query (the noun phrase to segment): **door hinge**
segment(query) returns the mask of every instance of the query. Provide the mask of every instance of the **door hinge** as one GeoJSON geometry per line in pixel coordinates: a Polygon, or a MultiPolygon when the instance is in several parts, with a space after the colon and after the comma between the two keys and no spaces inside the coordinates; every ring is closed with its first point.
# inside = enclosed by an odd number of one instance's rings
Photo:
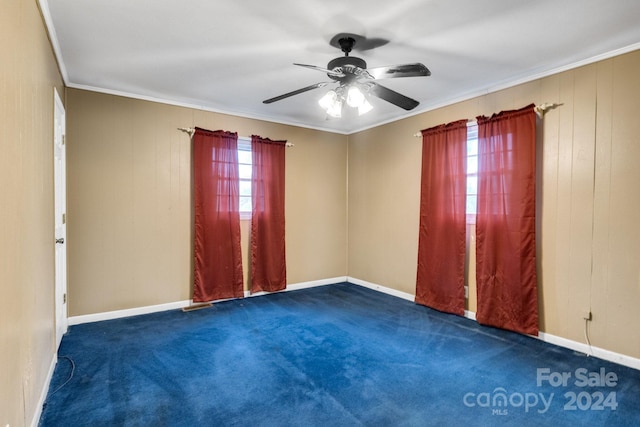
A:
{"type": "Polygon", "coordinates": [[[65,145],[66,141],[66,134],[63,134],[62,137],[62,145],[65,145]]]}
{"type": "Polygon", "coordinates": [[[62,216],[62,224],[66,224],[66,213],[63,213],[62,216]]]}
{"type": "Polygon", "coordinates": [[[67,301],[67,296],[66,292],[63,296],[63,303],[66,303],[67,301]]]}

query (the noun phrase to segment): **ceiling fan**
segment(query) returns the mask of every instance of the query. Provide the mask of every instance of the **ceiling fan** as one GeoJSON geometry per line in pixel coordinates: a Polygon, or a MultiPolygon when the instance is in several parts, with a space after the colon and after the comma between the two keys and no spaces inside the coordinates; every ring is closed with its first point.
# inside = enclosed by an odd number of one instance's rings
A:
{"type": "Polygon", "coordinates": [[[380,46],[388,42],[383,39],[369,39],[369,43],[364,37],[352,34],[343,33],[335,36],[331,41],[331,45],[339,48],[344,52],[344,56],[330,60],[326,68],[310,65],[294,63],[295,65],[323,72],[334,81],[321,82],[262,101],[268,104],[337,82],[337,88],[328,92],[324,97],[320,99],[319,104],[326,110],[328,115],[335,117],[340,117],[344,103],[357,108],[360,114],[364,114],[372,108],[367,99],[367,95],[373,95],[406,110],[410,110],[418,106],[419,102],[379,84],[377,80],[392,78],[426,76],[431,76],[429,69],[421,63],[416,63],[379,67],[368,69],[365,60],[349,55],[358,40],[362,42],[364,50],[380,46]]]}

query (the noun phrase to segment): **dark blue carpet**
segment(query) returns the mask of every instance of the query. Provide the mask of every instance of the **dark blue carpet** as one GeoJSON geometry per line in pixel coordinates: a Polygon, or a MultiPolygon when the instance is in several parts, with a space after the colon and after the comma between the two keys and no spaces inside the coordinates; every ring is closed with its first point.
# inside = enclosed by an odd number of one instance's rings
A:
{"type": "Polygon", "coordinates": [[[347,283],[218,303],[214,307],[186,313],[179,310],[74,326],[63,338],[57,364],[39,425],[44,426],[473,426],[515,425],[519,426],[640,425],[640,371],[581,355],[525,336],[481,326],[471,320],[441,313],[397,298],[347,283]]]}

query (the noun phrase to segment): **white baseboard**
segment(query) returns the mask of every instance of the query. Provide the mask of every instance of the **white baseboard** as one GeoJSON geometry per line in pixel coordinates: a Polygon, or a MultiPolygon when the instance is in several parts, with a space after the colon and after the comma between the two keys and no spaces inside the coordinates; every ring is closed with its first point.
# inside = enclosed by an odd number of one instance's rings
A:
{"type": "Polygon", "coordinates": [[[147,314],[187,307],[191,304],[191,300],[185,300],[176,302],[135,308],[84,315],[68,317],[68,324],[71,326],[80,324],[114,319],[138,315],[147,314]]]}
{"type": "MultiPolygon", "coordinates": [[[[640,370],[640,359],[593,346],[589,346],[585,344],[543,332],[540,332],[537,338],[545,342],[590,355],[608,361],[640,370]]],[[[187,307],[192,304],[191,299],[177,302],[109,312],[70,317],[68,321],[69,325],[74,325],[91,322],[114,319],[187,307]]],[[[288,285],[283,292],[303,289],[345,282],[364,287],[396,297],[413,302],[415,297],[411,294],[349,276],[342,276],[314,281],[304,282],[288,285]]],[[[268,292],[260,292],[252,294],[245,290],[245,297],[265,296],[268,292]]],[[[472,320],[476,320],[475,312],[465,310],[464,316],[472,320]]]]}
{"type": "Polygon", "coordinates": [[[464,313],[464,317],[476,321],[476,313],[471,311],[465,310],[464,313]]]}
{"type": "MultiPolygon", "coordinates": [[[[99,321],[116,319],[120,318],[152,313],[182,308],[187,307],[193,304],[193,300],[184,300],[170,303],[120,310],[91,314],[68,317],[68,325],[75,325],[99,321]]],[[[304,282],[288,285],[284,292],[338,283],[348,281],[345,275],[340,277],[330,278],[314,281],[304,282]]],[[[245,291],[243,296],[248,297],[259,296],[269,294],[268,292],[261,292],[250,294],[249,291],[245,291]]],[[[215,302],[226,301],[224,300],[216,300],[215,302]]]]}
{"type": "Polygon", "coordinates": [[[413,302],[415,298],[414,295],[383,286],[362,280],[355,278],[351,277],[347,277],[347,282],[354,284],[364,287],[387,294],[400,298],[413,302]]]}
{"type": "MultiPolygon", "coordinates": [[[[635,369],[640,370],[640,359],[629,356],[579,342],[568,339],[543,332],[539,332],[538,336],[530,336],[542,341],[591,356],[635,369]]],[[[476,312],[465,311],[465,317],[476,321],[476,312]]]]}
{"type": "Polygon", "coordinates": [[[640,359],[625,355],[601,348],[589,345],[553,335],[548,333],[540,332],[538,338],[548,343],[556,345],[576,351],[598,358],[635,369],[640,370],[640,359]]]}
{"type": "MultiPolygon", "coordinates": [[[[539,331],[539,337],[533,337],[548,343],[576,351],[621,365],[640,370],[640,359],[597,347],[585,344],[539,331]]],[[[347,277],[348,282],[365,287],[410,301],[414,301],[414,295],[403,292],[362,280],[351,277],[347,277]]],[[[476,321],[476,313],[471,311],[465,310],[464,317],[476,321]]]]}
{"type": "Polygon", "coordinates": [[[42,388],[38,402],[37,402],[34,415],[30,424],[31,427],[37,427],[39,423],[42,413],[44,403],[48,393],[50,385],[57,362],[57,348],[52,357],[52,358],[47,374],[44,384],[42,388]]]}
{"type": "MultiPolygon", "coordinates": [[[[314,281],[302,282],[294,284],[287,284],[286,289],[278,292],[285,292],[298,290],[327,285],[345,282],[349,279],[345,276],[338,277],[318,280],[314,281]]],[[[251,293],[247,290],[243,292],[245,297],[251,297],[267,295],[273,292],[261,292],[251,293]]]]}
{"type": "Polygon", "coordinates": [[[309,288],[328,285],[345,282],[349,281],[347,276],[341,276],[337,277],[324,279],[314,281],[302,282],[295,284],[287,285],[287,291],[291,291],[309,288]]]}

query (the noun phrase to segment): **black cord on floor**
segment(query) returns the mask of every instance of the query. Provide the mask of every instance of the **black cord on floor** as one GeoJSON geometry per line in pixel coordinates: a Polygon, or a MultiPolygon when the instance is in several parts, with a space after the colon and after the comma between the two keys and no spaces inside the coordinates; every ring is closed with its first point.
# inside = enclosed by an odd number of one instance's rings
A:
{"type": "Polygon", "coordinates": [[[49,394],[49,397],[53,395],[69,383],[69,381],[73,378],[75,369],[75,364],[73,360],[68,356],[60,356],[59,359],[66,359],[70,362],[71,366],[71,372],[68,379],[61,385],[49,394]]]}

